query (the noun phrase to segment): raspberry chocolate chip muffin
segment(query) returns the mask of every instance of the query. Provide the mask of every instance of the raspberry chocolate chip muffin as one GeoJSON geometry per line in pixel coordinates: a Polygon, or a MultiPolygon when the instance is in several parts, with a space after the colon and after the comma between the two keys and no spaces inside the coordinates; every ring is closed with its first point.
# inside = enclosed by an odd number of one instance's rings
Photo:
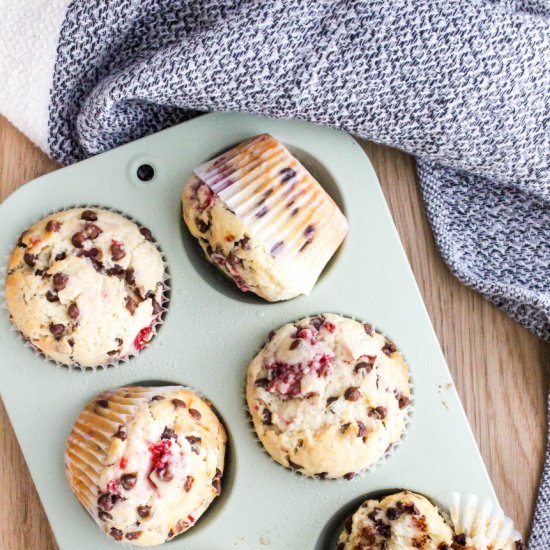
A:
{"type": "Polygon", "coordinates": [[[183,217],[192,235],[197,238],[208,260],[215,265],[243,291],[250,291],[269,301],[286,300],[311,291],[322,270],[343,240],[347,232],[347,221],[332,199],[302,165],[285,147],[271,136],[264,134],[243,143],[211,161],[195,169],[195,174],[186,182],[182,195],[183,217]]]}
{"type": "Polygon", "coordinates": [[[152,337],[154,324],[160,319],[164,272],[164,264],[160,253],[153,243],[150,231],[113,212],[96,208],[87,209],[76,208],[53,214],[37,222],[22,234],[9,260],[6,283],[6,296],[8,308],[14,324],[29,342],[49,357],[63,364],[90,367],[105,365],[140,351],[152,337]]]}
{"type": "Polygon", "coordinates": [[[113,539],[141,546],[150,546],[160,544],[191,528],[221,491],[227,433],[207,402],[191,391],[180,386],[169,387],[125,387],[104,392],[86,406],[77,420],[68,439],[65,455],[65,472],[71,488],[79,500],[104,532],[113,539]]]}
{"type": "Polygon", "coordinates": [[[293,470],[323,479],[344,477],[351,480],[358,471],[371,467],[400,439],[405,429],[407,412],[410,402],[410,389],[408,368],[401,354],[394,345],[367,325],[333,314],[323,314],[286,325],[271,333],[269,340],[248,367],[247,382],[247,399],[256,432],[262,444],[275,461],[293,470]]]}
{"type": "Polygon", "coordinates": [[[408,549],[437,550],[450,550],[455,547],[453,531],[439,512],[437,508],[424,497],[408,491],[404,491],[386,497],[381,500],[368,500],[350,517],[346,520],[344,529],[339,538],[337,550],[404,550],[408,549]]]}

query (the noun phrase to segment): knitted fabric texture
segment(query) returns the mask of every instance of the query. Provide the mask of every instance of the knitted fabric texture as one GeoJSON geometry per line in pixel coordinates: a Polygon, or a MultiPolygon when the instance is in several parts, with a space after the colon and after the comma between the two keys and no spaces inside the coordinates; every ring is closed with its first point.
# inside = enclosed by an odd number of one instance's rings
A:
{"type": "MultiPolygon", "coordinates": [[[[388,0],[384,1],[284,0],[227,1],[205,0],[112,0],[74,0],[69,7],[61,32],[50,103],[49,144],[52,156],[66,165],[208,111],[247,111],[275,117],[297,118],[331,126],[408,151],[417,157],[419,176],[430,219],[442,256],[459,279],[478,291],[540,337],[550,342],[550,0],[388,0]]],[[[546,466],[530,546],[534,550],[550,549],[550,463],[546,466]]]]}

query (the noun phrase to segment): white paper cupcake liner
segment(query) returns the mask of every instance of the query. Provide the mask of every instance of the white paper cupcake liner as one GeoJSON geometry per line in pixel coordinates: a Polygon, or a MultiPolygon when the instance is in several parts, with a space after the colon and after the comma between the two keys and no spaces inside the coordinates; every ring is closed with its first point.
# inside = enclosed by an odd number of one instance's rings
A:
{"type": "MultiPolygon", "coordinates": [[[[46,217],[74,208],[96,208],[114,213],[122,216],[140,228],[145,226],[127,213],[117,209],[95,204],[80,204],[78,205],[67,205],[51,211],[45,211],[42,215],[33,217],[16,235],[12,241],[13,243],[7,254],[4,254],[0,268],[0,276],[2,280],[2,285],[0,293],[0,308],[4,310],[10,326],[10,330],[19,334],[23,346],[30,349],[48,363],[71,370],[94,370],[117,366],[128,362],[139,353],[132,353],[125,356],[113,358],[108,362],[94,367],[63,363],[52,358],[32,343],[29,339],[25,337],[13,323],[6,300],[5,285],[9,260],[21,234],[27,229],[46,217]]],[[[161,256],[164,268],[162,281],[163,289],[160,305],[161,309],[152,326],[150,336],[144,348],[148,346],[156,336],[160,328],[164,323],[164,318],[168,310],[170,298],[170,278],[169,265],[163,252],[153,235],[152,242],[161,256]]]]}
{"type": "Polygon", "coordinates": [[[451,524],[457,535],[465,534],[467,547],[476,548],[480,550],[490,549],[509,550],[518,550],[523,547],[516,544],[521,541],[521,535],[514,527],[513,521],[505,515],[502,509],[492,501],[488,499],[482,499],[474,495],[452,492],[441,497],[441,502],[447,510],[449,515],[451,524]]]}
{"type": "MultiPolygon", "coordinates": [[[[414,413],[414,385],[412,381],[412,376],[409,369],[410,402],[407,407],[404,419],[404,427],[399,440],[391,444],[382,456],[374,463],[367,467],[355,472],[353,477],[350,480],[357,476],[364,478],[367,474],[375,472],[378,468],[383,467],[395,452],[397,448],[401,446],[405,438],[414,413]]],[[[331,478],[323,479],[319,477],[306,476],[299,471],[284,466],[273,459],[262,443],[258,436],[254,427],[252,416],[247,403],[246,386],[245,382],[242,398],[244,404],[243,408],[247,414],[249,429],[262,451],[280,466],[297,475],[321,482],[332,481],[344,478],[331,478]]],[[[325,311],[321,312],[308,314],[303,317],[288,321],[282,325],[298,322],[306,317],[310,317],[321,316],[329,312],[325,311]]],[[[356,321],[362,324],[369,324],[375,332],[376,330],[374,325],[358,319],[353,316],[339,313],[332,313],[356,321]]],[[[265,341],[259,348],[254,357],[262,350],[265,345],[265,341]]],[[[379,332],[382,336],[387,337],[384,333],[379,332]]],[[[409,366],[403,354],[402,354],[406,364],[409,366]]]]}
{"type": "Polygon", "coordinates": [[[197,167],[194,172],[246,226],[252,235],[261,242],[304,294],[309,294],[319,275],[346,235],[348,227],[347,221],[330,196],[297,159],[279,142],[266,133],[240,144],[227,152],[197,167]]]}

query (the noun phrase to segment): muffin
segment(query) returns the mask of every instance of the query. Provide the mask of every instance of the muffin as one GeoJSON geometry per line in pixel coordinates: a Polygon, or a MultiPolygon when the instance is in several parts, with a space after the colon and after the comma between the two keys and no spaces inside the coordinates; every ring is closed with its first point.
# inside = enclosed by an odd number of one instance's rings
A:
{"type": "Polygon", "coordinates": [[[271,333],[269,340],[247,369],[247,402],[259,440],[273,459],[284,466],[308,476],[314,476],[323,479],[344,477],[351,480],[358,471],[371,467],[380,460],[401,437],[405,429],[410,398],[409,372],[403,357],[394,345],[367,325],[333,314],[323,314],[286,325],[271,333]]]}
{"type": "Polygon", "coordinates": [[[37,222],[22,234],[9,259],[6,282],[6,301],[12,320],[24,337],[36,348],[50,358],[66,365],[94,367],[111,363],[140,351],[152,337],[155,325],[160,318],[165,272],[162,256],[154,244],[149,229],[141,227],[119,214],[98,208],[76,208],[53,214],[37,222]]]}
{"type": "Polygon", "coordinates": [[[65,454],[65,471],[70,486],[77,498],[104,532],[113,539],[141,546],[150,546],[160,544],[193,527],[221,490],[226,442],[226,435],[222,425],[207,403],[193,392],[180,386],[167,387],[125,387],[104,392],[87,404],[74,425],[67,442],[65,454]]]}
{"type": "Polygon", "coordinates": [[[197,238],[208,260],[215,265],[244,292],[250,291],[269,301],[286,300],[311,291],[322,270],[343,240],[347,232],[347,221],[332,199],[295,157],[280,143],[270,135],[264,134],[249,140],[195,169],[194,174],[186,183],[182,195],[183,217],[192,235],[197,238]]]}
{"type": "Polygon", "coordinates": [[[413,549],[432,550],[452,550],[454,532],[441,515],[436,507],[424,497],[408,491],[404,491],[386,497],[381,500],[367,500],[345,523],[344,529],[339,538],[337,550],[399,550],[413,549]]]}

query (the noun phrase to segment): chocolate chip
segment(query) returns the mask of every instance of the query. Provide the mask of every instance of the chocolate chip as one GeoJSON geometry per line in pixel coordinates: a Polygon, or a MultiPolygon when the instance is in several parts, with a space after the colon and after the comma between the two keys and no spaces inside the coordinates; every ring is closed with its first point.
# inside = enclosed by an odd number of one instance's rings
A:
{"type": "Polygon", "coordinates": [[[55,257],[55,261],[61,261],[65,259],[66,257],[66,253],[64,252],[60,252],[62,253],[58,253],[55,257]]]}
{"type": "Polygon", "coordinates": [[[108,511],[112,510],[114,503],[112,499],[112,495],[108,493],[107,493],[100,495],[97,500],[97,503],[99,507],[105,509],[103,510],[108,511]]]}
{"type": "Polygon", "coordinates": [[[135,473],[129,473],[121,476],[121,483],[122,487],[126,490],[130,490],[134,488],[137,482],[137,474],[135,473]]]}
{"type": "Polygon", "coordinates": [[[527,546],[520,540],[516,541],[515,542],[515,550],[526,550],[527,548],[527,546]]]}
{"type": "Polygon", "coordinates": [[[371,408],[369,411],[368,416],[376,418],[382,420],[386,417],[387,413],[387,409],[386,408],[382,406],[377,406],[379,407],[371,408]]]}
{"type": "Polygon", "coordinates": [[[362,394],[358,387],[352,387],[354,386],[347,388],[344,394],[344,398],[349,401],[356,401],[361,398],[362,394]]]}
{"type": "Polygon", "coordinates": [[[201,233],[206,233],[209,229],[210,228],[210,224],[207,223],[197,217],[195,220],[195,224],[196,224],[198,228],[201,233]]]}
{"type": "Polygon", "coordinates": [[[191,408],[189,408],[189,414],[197,421],[199,421],[201,418],[201,413],[195,409],[191,408]]]}
{"type": "Polygon", "coordinates": [[[439,544],[437,548],[439,550],[452,550],[451,547],[446,544],[446,543],[443,542],[439,544]]]}
{"type": "Polygon", "coordinates": [[[105,269],[104,268],[104,264],[100,261],[92,258],[91,261],[92,264],[95,270],[99,273],[104,273],[105,269]]]}
{"type": "Polygon", "coordinates": [[[166,466],[158,471],[158,476],[162,481],[169,482],[173,480],[173,474],[169,468],[170,467],[166,466]]]}
{"type": "Polygon", "coordinates": [[[126,254],[122,244],[118,243],[112,243],[110,247],[111,257],[112,261],[117,261],[121,259],[126,256],[126,254]]]}
{"type": "Polygon", "coordinates": [[[357,425],[358,429],[357,437],[364,437],[366,433],[366,426],[361,421],[357,421],[357,425]]]}
{"type": "Polygon", "coordinates": [[[355,476],[356,475],[355,472],[348,472],[350,473],[346,473],[343,477],[347,480],[352,480],[355,476]]]}
{"type": "Polygon", "coordinates": [[[386,524],[385,523],[381,521],[377,521],[376,526],[376,530],[378,534],[386,538],[390,538],[391,536],[391,529],[390,525],[386,524]]]}
{"type": "Polygon", "coordinates": [[[46,294],[46,299],[50,302],[55,302],[59,301],[59,299],[56,292],[49,290],[46,294]]]}
{"type": "Polygon", "coordinates": [[[49,325],[49,329],[51,333],[55,338],[57,340],[59,340],[63,335],[65,331],[65,325],[61,324],[56,324],[52,323],[49,325]]]}
{"type": "Polygon", "coordinates": [[[186,406],[185,402],[179,399],[172,399],[172,402],[175,407],[176,408],[180,408],[185,409],[186,407],[186,406]]]}
{"type": "Polygon", "coordinates": [[[184,488],[185,492],[189,492],[191,489],[193,485],[194,480],[193,476],[187,476],[184,484],[184,488]]]}
{"type": "Polygon", "coordinates": [[[386,341],[386,342],[382,348],[382,352],[388,356],[397,351],[397,348],[394,343],[390,342],[391,341],[386,341]]]}
{"type": "Polygon", "coordinates": [[[122,531],[113,527],[110,531],[110,535],[117,541],[121,541],[122,539],[123,534],[122,531]]]}
{"type": "Polygon", "coordinates": [[[350,516],[345,520],[344,525],[345,530],[349,533],[351,533],[353,520],[352,516],[350,516]]]}
{"type": "Polygon", "coordinates": [[[327,398],[327,402],[326,400],[327,406],[329,406],[334,402],[338,400],[338,397],[334,396],[327,398]]]}
{"type": "Polygon", "coordinates": [[[262,418],[262,424],[265,425],[272,425],[272,412],[267,409],[263,409],[262,418]]]}
{"type": "Polygon", "coordinates": [[[295,471],[301,469],[302,467],[302,466],[290,460],[290,458],[287,458],[289,465],[290,468],[295,471]]]}
{"type": "Polygon", "coordinates": [[[321,473],[316,473],[315,475],[318,479],[325,480],[329,479],[328,472],[319,472],[321,473]]]}
{"type": "Polygon", "coordinates": [[[67,275],[63,273],[59,272],[54,275],[53,276],[53,280],[52,278],[54,288],[58,291],[63,289],[65,288],[67,284],[69,279],[68,275],[67,275]]]}
{"type": "Polygon", "coordinates": [[[124,441],[128,438],[127,433],[120,428],[119,429],[114,435],[114,437],[116,437],[123,441],[124,441]]]}
{"type": "Polygon", "coordinates": [[[98,403],[96,404],[103,408],[107,408],[109,407],[109,403],[107,400],[103,399],[104,400],[99,400],[95,403],[98,403]]]}
{"type": "MultiPolygon", "coordinates": [[[[393,521],[397,519],[401,516],[403,512],[403,508],[401,507],[389,507],[386,511],[386,515],[389,520],[393,521]]],[[[398,505],[400,504],[399,502],[398,505]]]]}
{"type": "Polygon", "coordinates": [[[76,303],[71,303],[68,308],[68,314],[70,318],[74,320],[78,318],[80,313],[78,307],[76,303]]]}
{"type": "Polygon", "coordinates": [[[212,485],[215,489],[217,494],[221,494],[221,479],[222,473],[217,467],[216,469],[215,475],[212,481],[212,485]]]}
{"type": "Polygon", "coordinates": [[[125,271],[119,264],[115,264],[114,266],[106,270],[107,275],[112,276],[116,276],[120,277],[125,274],[125,271]]]}
{"type": "Polygon", "coordinates": [[[127,283],[131,285],[135,284],[135,276],[134,269],[132,268],[128,268],[126,271],[125,279],[127,283]]]}
{"type": "Polygon", "coordinates": [[[290,350],[294,350],[300,346],[300,339],[296,339],[295,338],[289,347],[290,350]]]}
{"type": "Polygon", "coordinates": [[[82,250],[77,252],[77,256],[82,256],[88,258],[95,258],[99,255],[99,251],[97,248],[93,247],[87,250],[82,250]]]}
{"type": "Polygon", "coordinates": [[[103,232],[101,228],[95,224],[91,223],[86,223],[82,231],[82,234],[83,232],[85,238],[88,239],[92,240],[96,238],[103,232]]]}
{"type": "Polygon", "coordinates": [[[151,232],[148,228],[144,227],[141,227],[140,230],[141,235],[148,241],[153,241],[152,233],[151,232]]]}
{"type": "Polygon", "coordinates": [[[151,513],[151,506],[146,505],[142,505],[137,507],[137,512],[140,517],[144,519],[150,517],[151,513]]]}
{"type": "Polygon", "coordinates": [[[61,224],[59,221],[54,220],[50,220],[46,225],[46,231],[52,232],[56,232],[60,230],[61,224]]]}
{"type": "Polygon", "coordinates": [[[322,318],[317,316],[310,319],[309,323],[317,330],[321,330],[320,329],[324,322],[324,318],[323,320],[322,318]]]}
{"type": "Polygon", "coordinates": [[[77,248],[81,248],[86,238],[85,234],[81,231],[74,234],[71,239],[72,244],[77,248]]]}
{"type": "Polygon", "coordinates": [[[407,407],[410,403],[412,401],[408,397],[401,394],[397,397],[398,399],[398,403],[399,409],[403,409],[407,407]]]}
{"type": "Polygon", "coordinates": [[[127,295],[125,302],[126,307],[132,316],[135,312],[137,308],[137,304],[135,300],[131,297],[127,295]]]}
{"type": "Polygon", "coordinates": [[[177,437],[174,431],[175,430],[170,429],[167,427],[165,427],[161,436],[161,439],[177,439],[177,437]]]}
{"type": "Polygon", "coordinates": [[[373,365],[373,364],[365,362],[366,361],[362,361],[358,363],[357,363],[354,368],[354,373],[360,373],[358,372],[362,370],[364,375],[368,374],[372,371],[373,365]]]}
{"type": "Polygon", "coordinates": [[[98,518],[102,521],[113,520],[112,515],[105,511],[101,510],[99,510],[98,513],[98,518]]]}
{"type": "Polygon", "coordinates": [[[23,255],[23,259],[26,264],[30,267],[34,267],[36,262],[36,257],[34,254],[26,253],[23,255]]]}
{"type": "Polygon", "coordinates": [[[266,378],[260,378],[255,381],[255,386],[258,387],[265,389],[267,388],[269,384],[269,380],[266,378]]]}
{"type": "Polygon", "coordinates": [[[186,440],[192,445],[196,444],[201,442],[201,437],[197,436],[186,436],[186,440]]]}
{"type": "Polygon", "coordinates": [[[310,239],[313,238],[311,237],[315,230],[315,225],[313,224],[309,224],[305,229],[303,233],[306,237],[310,237],[310,239]]]}
{"type": "Polygon", "coordinates": [[[151,398],[152,401],[159,401],[164,399],[165,397],[161,395],[156,395],[151,398]]]}
{"type": "Polygon", "coordinates": [[[75,342],[74,341],[72,338],[68,338],[70,339],[67,339],[67,343],[68,343],[70,347],[74,347],[75,342]]]}
{"type": "Polygon", "coordinates": [[[97,215],[94,211],[90,210],[84,210],[81,215],[81,219],[88,221],[97,221],[97,215]]]}
{"type": "Polygon", "coordinates": [[[248,250],[250,249],[249,242],[249,237],[245,235],[236,243],[236,246],[240,246],[243,250],[248,250]]]}
{"type": "Polygon", "coordinates": [[[453,539],[454,543],[458,544],[460,546],[465,546],[466,544],[466,535],[463,533],[462,533],[454,536],[453,539]]]}
{"type": "Polygon", "coordinates": [[[340,428],[341,433],[345,433],[349,427],[351,423],[344,423],[346,424],[342,424],[340,428]]]}
{"type": "Polygon", "coordinates": [[[373,331],[374,333],[372,325],[365,323],[363,326],[366,334],[372,337],[373,331]]]}
{"type": "Polygon", "coordinates": [[[132,532],[128,532],[125,536],[127,540],[135,540],[139,538],[142,534],[142,531],[136,531],[132,532]]]}
{"type": "Polygon", "coordinates": [[[380,545],[380,550],[387,550],[387,541],[383,540],[380,545]]]}

